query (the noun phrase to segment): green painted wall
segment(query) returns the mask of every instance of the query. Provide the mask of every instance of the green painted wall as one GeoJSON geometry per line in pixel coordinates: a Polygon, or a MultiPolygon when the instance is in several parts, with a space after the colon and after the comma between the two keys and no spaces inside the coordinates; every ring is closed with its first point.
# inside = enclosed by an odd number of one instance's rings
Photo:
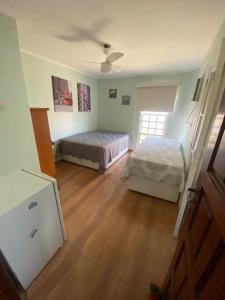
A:
{"type": "MultiPolygon", "coordinates": [[[[168,116],[166,136],[182,140],[186,118],[192,105],[191,100],[196,80],[196,72],[185,73],[181,74],[162,76],[133,77],[129,78],[103,79],[98,80],[43,58],[22,52],[21,54],[29,105],[32,107],[47,107],[50,109],[49,113],[49,120],[52,139],[57,140],[63,137],[77,133],[97,129],[97,128],[109,130],[128,132],[132,138],[132,146],[136,142],[139,114],[136,108],[137,102],[137,85],[144,84],[152,84],[162,82],[176,82],[178,85],[178,91],[175,105],[174,112],[168,116]],[[53,75],[73,81],[72,82],[73,90],[73,112],[54,112],[51,77],[53,75]],[[82,82],[91,85],[91,97],[92,111],[89,113],[78,112],[77,105],[77,82],[82,82]],[[117,88],[118,92],[118,99],[111,101],[108,97],[108,92],[110,88],[117,88]],[[122,106],[121,102],[122,95],[131,95],[131,106],[122,106]]],[[[185,156],[187,151],[184,149],[185,156]]]]}
{"type": "Polygon", "coordinates": [[[22,52],[21,54],[25,80],[29,104],[32,107],[46,107],[50,109],[48,113],[52,140],[56,140],[76,133],[97,129],[98,127],[98,107],[97,103],[98,99],[97,80],[91,77],[84,75],[69,68],[39,57],[28,54],[22,52]],[[73,112],[54,112],[52,86],[51,77],[52,75],[72,81],[73,107],[73,112]],[[91,112],[78,112],[77,93],[77,82],[85,83],[91,86],[91,112]]]}
{"type": "Polygon", "coordinates": [[[191,100],[193,93],[196,80],[196,72],[195,72],[163,76],[151,76],[141,77],[125,78],[107,79],[99,80],[98,84],[99,90],[99,127],[102,129],[108,129],[129,132],[132,137],[132,140],[135,145],[137,133],[139,114],[136,108],[137,102],[137,85],[151,85],[155,83],[176,82],[178,85],[178,90],[173,113],[169,114],[167,124],[167,128],[165,134],[168,137],[182,139],[185,125],[186,117],[189,111],[191,104],[191,100]],[[122,95],[131,95],[131,106],[122,106],[121,101],[122,95]],[[118,91],[117,99],[109,99],[108,94],[110,88],[116,88],[118,91]]]}
{"type": "Polygon", "coordinates": [[[29,109],[22,70],[17,34],[16,23],[14,19],[0,13],[0,35],[1,39],[0,54],[0,104],[4,105],[0,109],[0,176],[4,175],[14,170],[25,167],[35,170],[39,170],[39,166],[33,132],[29,109]]]}
{"type": "Polygon", "coordinates": [[[104,79],[98,80],[66,67],[43,58],[25,53],[20,54],[15,19],[0,13],[0,33],[1,37],[0,58],[0,132],[1,136],[0,151],[1,160],[0,169],[0,176],[18,168],[25,167],[39,171],[39,166],[29,110],[29,107],[48,107],[50,127],[52,138],[54,140],[76,133],[99,128],[127,132],[131,134],[133,145],[136,141],[139,115],[136,108],[137,102],[137,86],[158,83],[175,82],[179,85],[174,111],[168,118],[166,136],[180,139],[183,144],[185,159],[188,155],[195,125],[198,109],[193,106],[197,105],[191,101],[197,77],[199,72],[203,73],[208,67],[216,61],[219,51],[222,39],[225,35],[225,21],[218,33],[204,62],[201,69],[193,72],[173,75],[104,79]],[[71,80],[73,88],[73,112],[54,112],[51,78],[52,75],[71,80]],[[92,112],[88,113],[77,112],[77,82],[88,83],[91,87],[92,112]],[[115,100],[108,99],[108,92],[109,88],[117,88],[119,97],[115,100]],[[122,95],[131,95],[131,106],[121,106],[122,95]],[[189,124],[185,121],[193,108],[195,109],[189,124]]]}

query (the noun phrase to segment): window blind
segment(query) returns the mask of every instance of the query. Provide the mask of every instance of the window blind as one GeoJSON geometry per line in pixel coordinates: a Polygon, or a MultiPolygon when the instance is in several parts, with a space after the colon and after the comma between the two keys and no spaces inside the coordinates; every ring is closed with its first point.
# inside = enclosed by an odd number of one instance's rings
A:
{"type": "Polygon", "coordinates": [[[138,87],[138,110],[141,111],[146,111],[165,112],[173,112],[174,106],[177,90],[177,86],[153,86],[149,87],[138,87]]]}

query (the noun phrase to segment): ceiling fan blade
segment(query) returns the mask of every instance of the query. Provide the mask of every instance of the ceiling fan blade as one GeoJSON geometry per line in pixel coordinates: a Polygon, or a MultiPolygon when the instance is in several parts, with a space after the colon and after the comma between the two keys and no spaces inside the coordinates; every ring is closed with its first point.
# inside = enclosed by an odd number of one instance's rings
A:
{"type": "Polygon", "coordinates": [[[70,29],[70,34],[68,35],[57,35],[56,37],[67,42],[78,42],[76,43],[83,42],[87,42],[85,41],[91,42],[98,45],[98,46],[102,47],[105,43],[99,36],[100,31],[108,24],[108,20],[101,20],[89,26],[82,27],[78,26],[72,27],[70,29]]]}
{"type": "Polygon", "coordinates": [[[114,52],[110,54],[109,54],[106,60],[111,63],[115,61],[124,56],[125,55],[121,52],[114,52]]]}
{"type": "Polygon", "coordinates": [[[58,38],[64,41],[69,42],[79,42],[83,40],[79,37],[73,36],[72,35],[70,36],[68,35],[69,36],[64,35],[57,35],[57,39],[58,38]]]}

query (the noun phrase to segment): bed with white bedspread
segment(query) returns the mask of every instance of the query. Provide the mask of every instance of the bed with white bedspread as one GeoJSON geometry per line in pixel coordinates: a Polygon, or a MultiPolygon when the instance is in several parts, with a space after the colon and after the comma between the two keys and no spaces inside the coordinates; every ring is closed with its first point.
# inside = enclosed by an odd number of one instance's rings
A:
{"type": "Polygon", "coordinates": [[[179,194],[183,189],[184,183],[184,163],[180,148],[180,144],[178,140],[159,137],[151,137],[146,138],[143,143],[137,146],[137,147],[130,156],[124,170],[123,175],[128,178],[128,188],[145,194],[175,202],[177,201],[179,194]]]}

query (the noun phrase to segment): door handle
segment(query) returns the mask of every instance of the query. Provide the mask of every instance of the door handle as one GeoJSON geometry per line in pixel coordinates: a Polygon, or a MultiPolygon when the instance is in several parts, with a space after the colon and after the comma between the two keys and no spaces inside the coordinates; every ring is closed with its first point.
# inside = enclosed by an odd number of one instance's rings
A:
{"type": "Polygon", "coordinates": [[[30,234],[30,238],[31,236],[32,240],[38,231],[38,229],[33,229],[31,233],[30,234]]]}
{"type": "Polygon", "coordinates": [[[188,198],[188,202],[192,204],[194,204],[196,200],[197,197],[196,196],[199,192],[200,191],[196,188],[195,188],[189,187],[191,188],[188,188],[189,195],[188,198]],[[190,196],[191,195],[193,196],[190,196]]]}
{"type": "Polygon", "coordinates": [[[194,188],[190,187],[189,189],[188,187],[188,192],[192,193],[196,193],[196,194],[200,191],[196,188],[194,188]]]}
{"type": "Polygon", "coordinates": [[[30,203],[28,207],[30,209],[31,209],[37,206],[38,205],[37,201],[34,201],[30,203]]]}

